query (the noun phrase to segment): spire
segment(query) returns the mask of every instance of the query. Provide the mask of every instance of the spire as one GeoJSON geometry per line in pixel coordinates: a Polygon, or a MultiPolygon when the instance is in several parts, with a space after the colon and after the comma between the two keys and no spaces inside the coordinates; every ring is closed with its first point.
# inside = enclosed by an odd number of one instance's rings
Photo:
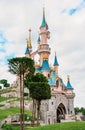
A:
{"type": "Polygon", "coordinates": [[[56,53],[55,51],[55,55],[54,64],[52,65],[57,66],[59,65],[58,62],[56,54],[56,53]]]}
{"type": "Polygon", "coordinates": [[[31,29],[29,29],[29,38],[27,40],[27,45],[26,49],[25,54],[30,54],[30,53],[32,50],[31,37],[31,29]]]}
{"type": "Polygon", "coordinates": [[[31,29],[29,29],[29,38],[27,40],[28,48],[31,49],[32,48],[31,37],[31,29]]]}
{"type": "Polygon", "coordinates": [[[73,88],[70,82],[70,76],[68,74],[67,79],[67,84],[66,89],[73,89],[73,88]]]}
{"type": "Polygon", "coordinates": [[[48,26],[45,18],[45,7],[43,7],[43,16],[42,23],[40,27],[41,28],[42,27],[46,27],[47,31],[48,30],[48,26]]]}
{"type": "Polygon", "coordinates": [[[29,48],[28,47],[28,43],[26,49],[25,54],[30,54],[29,48]]]}

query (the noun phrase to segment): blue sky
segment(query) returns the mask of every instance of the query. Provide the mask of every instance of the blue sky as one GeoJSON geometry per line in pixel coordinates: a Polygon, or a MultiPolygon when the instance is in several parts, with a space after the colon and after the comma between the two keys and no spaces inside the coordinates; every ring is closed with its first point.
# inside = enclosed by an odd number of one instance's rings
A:
{"type": "Polygon", "coordinates": [[[24,56],[26,45],[26,40],[28,36],[28,30],[31,26],[32,32],[32,39],[33,49],[34,51],[36,47],[37,49],[37,43],[39,27],[40,27],[42,19],[42,13],[43,3],[45,3],[45,8],[46,20],[48,24],[50,33],[51,33],[51,37],[48,42],[51,48],[50,63],[52,66],[53,64],[53,58],[56,50],[57,58],[58,56],[59,68],[59,74],[62,78],[65,84],[66,84],[67,80],[67,75],[70,75],[71,81],[71,83],[74,88],[75,94],[76,92],[75,103],[74,101],[75,106],[81,106],[85,107],[85,100],[84,102],[85,94],[85,86],[84,88],[85,82],[85,78],[84,80],[85,74],[85,59],[84,61],[85,53],[85,4],[85,0],[56,0],[52,1],[46,0],[47,1],[41,0],[13,0],[15,1],[9,0],[0,0],[0,79],[5,78],[11,83],[17,78],[8,72],[7,59],[18,56],[24,56]]]}
{"type": "Polygon", "coordinates": [[[78,4],[79,5],[76,5],[67,10],[66,8],[62,10],[62,13],[68,13],[68,15],[74,15],[74,14],[79,12],[77,11],[81,11],[84,7],[85,9],[85,0],[81,0],[78,4]]]}

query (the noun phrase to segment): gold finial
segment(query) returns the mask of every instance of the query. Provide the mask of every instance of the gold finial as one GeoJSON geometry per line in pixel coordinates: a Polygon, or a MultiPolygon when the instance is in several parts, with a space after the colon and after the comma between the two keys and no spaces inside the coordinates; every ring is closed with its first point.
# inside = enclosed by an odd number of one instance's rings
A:
{"type": "Polygon", "coordinates": [[[32,48],[31,39],[31,28],[29,28],[29,38],[27,39],[27,43],[29,48],[32,48]]]}
{"type": "Polygon", "coordinates": [[[70,82],[70,77],[71,76],[67,75],[67,82],[70,82]]]}

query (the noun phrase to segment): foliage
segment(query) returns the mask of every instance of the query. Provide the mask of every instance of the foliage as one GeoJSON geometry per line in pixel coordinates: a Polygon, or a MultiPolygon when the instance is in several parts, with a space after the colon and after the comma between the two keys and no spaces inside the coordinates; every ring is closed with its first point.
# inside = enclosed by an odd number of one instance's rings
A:
{"type": "Polygon", "coordinates": [[[37,73],[35,76],[34,73],[30,73],[26,76],[25,85],[28,89],[30,85],[30,82],[43,82],[48,83],[48,80],[44,75],[37,73]],[[43,79],[43,80],[42,81],[42,79],[43,79]]]}
{"type": "Polygon", "coordinates": [[[39,101],[46,99],[49,99],[51,96],[50,86],[49,86],[47,78],[42,74],[37,74],[33,76],[32,77],[32,82],[29,83],[29,87],[30,95],[33,99],[35,99],[39,101]]]}
{"type": "Polygon", "coordinates": [[[13,74],[17,75],[19,77],[20,91],[20,127],[23,128],[24,122],[24,93],[23,95],[24,91],[24,80],[27,74],[30,73],[34,73],[35,70],[34,65],[34,61],[32,59],[25,57],[15,57],[17,58],[13,58],[8,60],[9,72],[11,72],[13,74]]]}
{"type": "Polygon", "coordinates": [[[33,66],[34,66],[34,61],[32,59],[24,57],[15,57],[17,58],[13,58],[8,60],[9,72],[11,72],[13,74],[20,76],[20,75],[30,73],[28,72],[34,73],[35,70],[33,66]]]}
{"type": "Polygon", "coordinates": [[[38,101],[45,100],[46,99],[50,99],[51,95],[50,92],[50,88],[48,84],[44,82],[31,82],[30,85],[29,89],[30,93],[30,95],[32,98],[37,100],[38,101]]]}
{"type": "Polygon", "coordinates": [[[2,79],[1,81],[0,79],[0,83],[4,85],[4,87],[9,87],[10,85],[6,79],[2,79]]]}
{"type": "Polygon", "coordinates": [[[19,126],[15,127],[10,124],[9,125],[6,121],[2,126],[2,130],[19,130],[19,126]]]}
{"type": "Polygon", "coordinates": [[[8,124],[5,122],[2,126],[2,130],[13,130],[12,126],[9,124],[8,124]]]}
{"type": "Polygon", "coordinates": [[[51,97],[51,93],[50,86],[49,86],[47,78],[42,74],[37,73],[36,75],[32,75],[28,77],[27,78],[25,82],[25,86],[26,84],[29,89],[30,95],[30,96],[33,100],[33,111],[35,111],[34,108],[34,100],[36,100],[37,110],[37,126],[39,123],[40,109],[41,101],[44,100],[52,98],[51,97]]]}
{"type": "Polygon", "coordinates": [[[38,127],[39,128],[34,128],[31,130],[85,130],[85,122],[66,122],[64,123],[59,123],[51,125],[38,127]]]}
{"type": "Polygon", "coordinates": [[[75,110],[75,114],[78,114],[80,111],[84,116],[85,114],[85,108],[84,107],[78,108],[80,107],[75,107],[74,110],[75,110]]]}

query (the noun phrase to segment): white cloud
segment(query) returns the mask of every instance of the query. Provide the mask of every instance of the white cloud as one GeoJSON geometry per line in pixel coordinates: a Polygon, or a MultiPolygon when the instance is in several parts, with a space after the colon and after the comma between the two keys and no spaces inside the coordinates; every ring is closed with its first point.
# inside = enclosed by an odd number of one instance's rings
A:
{"type": "Polygon", "coordinates": [[[0,59],[3,59],[5,56],[4,52],[0,52],[0,59]]]}

